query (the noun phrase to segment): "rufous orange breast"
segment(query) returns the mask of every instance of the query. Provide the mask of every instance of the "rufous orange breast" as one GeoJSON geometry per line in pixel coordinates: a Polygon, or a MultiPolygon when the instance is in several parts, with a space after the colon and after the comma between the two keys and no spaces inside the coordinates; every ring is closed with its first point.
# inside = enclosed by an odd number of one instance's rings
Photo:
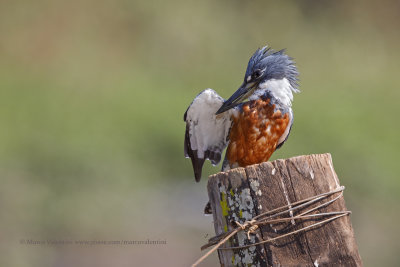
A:
{"type": "Polygon", "coordinates": [[[242,111],[232,116],[233,124],[229,136],[230,143],[229,144],[226,157],[231,168],[238,167],[242,167],[266,161],[271,157],[277,146],[280,139],[290,125],[290,117],[288,113],[284,113],[273,104],[270,99],[257,99],[259,100],[249,101],[242,106],[242,111]]]}

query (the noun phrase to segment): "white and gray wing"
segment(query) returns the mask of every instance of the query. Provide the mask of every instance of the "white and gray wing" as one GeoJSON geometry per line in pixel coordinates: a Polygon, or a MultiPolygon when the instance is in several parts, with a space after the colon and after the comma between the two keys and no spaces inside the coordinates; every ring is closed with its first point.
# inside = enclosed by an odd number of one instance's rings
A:
{"type": "Polygon", "coordinates": [[[286,111],[289,115],[289,123],[284,132],[278,141],[277,145],[275,150],[276,150],[282,147],[282,145],[286,142],[289,137],[293,123],[293,112],[291,108],[289,107],[285,109],[280,110],[283,112],[281,113],[286,113],[286,111]]]}
{"type": "Polygon", "coordinates": [[[197,182],[200,181],[203,166],[205,159],[209,159],[213,165],[217,165],[220,162],[222,153],[227,145],[230,128],[232,123],[231,118],[231,112],[225,112],[216,116],[215,114],[225,100],[217,94],[213,89],[206,89],[197,96],[188,108],[184,115],[184,120],[186,123],[186,129],[184,147],[184,152],[186,157],[191,159],[194,171],[195,178],[197,182]]]}

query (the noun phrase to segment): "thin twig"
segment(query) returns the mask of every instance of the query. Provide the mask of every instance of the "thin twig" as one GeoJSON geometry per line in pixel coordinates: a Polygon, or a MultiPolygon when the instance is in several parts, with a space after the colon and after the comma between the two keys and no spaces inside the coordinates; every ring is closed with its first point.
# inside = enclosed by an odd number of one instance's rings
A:
{"type": "MultiPolygon", "coordinates": [[[[340,186],[334,190],[311,197],[295,202],[294,202],[289,205],[282,206],[269,211],[265,212],[254,217],[253,220],[258,220],[262,217],[272,214],[266,218],[270,219],[289,212],[297,210],[310,205],[318,201],[338,192],[342,192],[345,188],[344,186],[340,186]],[[283,209],[288,208],[287,210],[279,211],[283,209]],[[275,214],[272,213],[281,211],[275,214]]],[[[209,242],[201,247],[201,251],[217,243],[219,240],[232,233],[233,229],[227,232],[213,237],[209,239],[209,242]]],[[[327,205],[333,202],[342,196],[344,194],[340,194],[339,196],[332,200],[322,204],[319,206],[299,215],[302,215],[308,213],[314,210],[327,205]]]]}
{"type": "Polygon", "coordinates": [[[237,227],[237,228],[230,233],[230,234],[220,241],[219,241],[217,245],[211,249],[204,255],[195,262],[192,266],[193,267],[198,266],[199,262],[200,263],[211,254],[216,250],[234,235],[242,229],[239,227],[237,227]]]}
{"type": "Polygon", "coordinates": [[[233,250],[247,248],[254,246],[260,245],[265,243],[274,241],[285,237],[291,235],[295,234],[299,232],[307,230],[316,226],[321,225],[328,222],[347,215],[351,212],[349,212],[346,211],[342,214],[325,220],[308,226],[302,228],[283,235],[273,238],[248,245],[233,247],[219,248],[219,250],[233,250]]]}

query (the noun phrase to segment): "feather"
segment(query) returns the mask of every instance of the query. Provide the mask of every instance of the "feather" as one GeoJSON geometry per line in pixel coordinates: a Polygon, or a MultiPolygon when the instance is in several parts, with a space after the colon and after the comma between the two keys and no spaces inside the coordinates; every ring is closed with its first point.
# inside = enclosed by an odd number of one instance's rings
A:
{"type": "Polygon", "coordinates": [[[217,165],[220,162],[222,153],[227,145],[229,132],[232,123],[231,116],[233,110],[228,111],[217,116],[215,114],[218,109],[222,106],[224,99],[217,94],[213,89],[206,89],[197,96],[196,97],[188,108],[184,115],[184,120],[186,123],[186,128],[184,146],[184,152],[186,157],[191,158],[196,182],[200,181],[201,177],[202,169],[205,159],[209,159],[213,165],[217,165]]]}

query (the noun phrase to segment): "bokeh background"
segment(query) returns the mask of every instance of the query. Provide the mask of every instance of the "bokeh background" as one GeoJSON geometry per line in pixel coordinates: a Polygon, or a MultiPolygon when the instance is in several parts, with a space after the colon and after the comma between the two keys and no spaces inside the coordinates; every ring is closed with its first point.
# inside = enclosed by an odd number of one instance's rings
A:
{"type": "MultiPolygon", "coordinates": [[[[196,94],[207,87],[213,88],[226,98],[241,84],[249,57],[258,47],[268,44],[276,49],[287,48],[288,54],[295,58],[301,73],[300,94],[296,95],[294,103],[295,120],[290,139],[272,158],[284,158],[304,154],[330,152],[342,184],[346,186],[345,198],[349,209],[353,211],[352,220],[364,266],[398,266],[400,262],[399,221],[400,181],[398,172],[399,158],[400,40],[399,1],[269,1],[207,0],[135,1],[121,0],[21,1],[1,0],[0,8],[0,266],[7,266],[127,266],[188,266],[202,254],[199,249],[213,233],[212,219],[201,214],[207,199],[205,178],[198,185],[194,182],[190,160],[183,158],[184,111],[196,94]],[[21,239],[46,240],[80,239],[95,240],[166,240],[167,245],[149,246],[98,246],[94,247],[25,245],[19,243],[21,239]]],[[[203,266],[214,266],[218,262],[214,253],[203,266]]],[[[218,171],[207,163],[203,177],[218,171]]]]}

